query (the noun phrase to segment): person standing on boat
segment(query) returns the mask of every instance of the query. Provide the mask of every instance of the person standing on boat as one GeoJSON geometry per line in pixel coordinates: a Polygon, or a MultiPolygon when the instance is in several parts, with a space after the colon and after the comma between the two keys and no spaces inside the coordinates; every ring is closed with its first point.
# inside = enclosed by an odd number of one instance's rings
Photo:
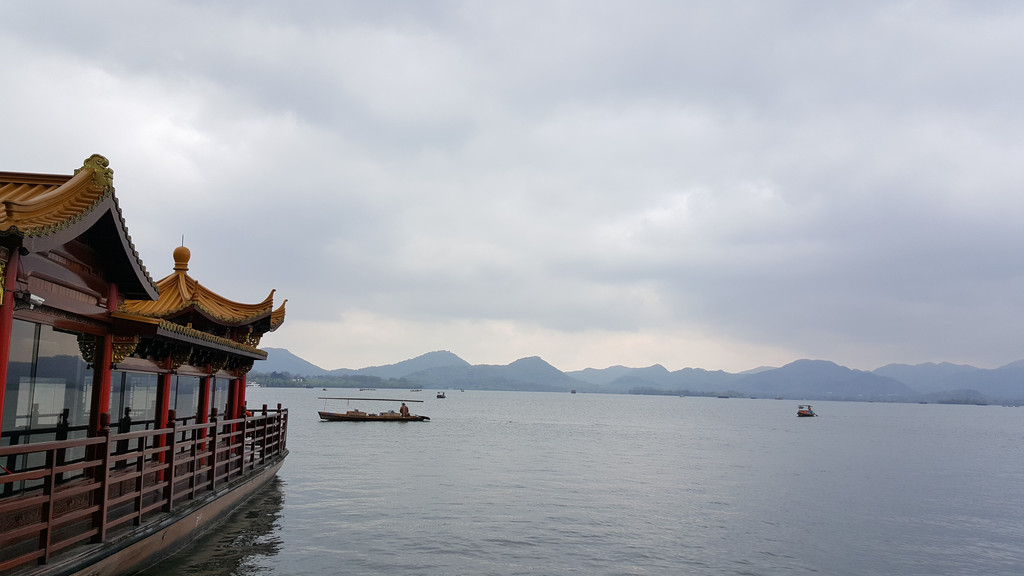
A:
{"type": "Polygon", "coordinates": [[[410,414],[409,409],[404,402],[401,405],[400,411],[399,411],[402,418],[408,418],[410,414]]]}

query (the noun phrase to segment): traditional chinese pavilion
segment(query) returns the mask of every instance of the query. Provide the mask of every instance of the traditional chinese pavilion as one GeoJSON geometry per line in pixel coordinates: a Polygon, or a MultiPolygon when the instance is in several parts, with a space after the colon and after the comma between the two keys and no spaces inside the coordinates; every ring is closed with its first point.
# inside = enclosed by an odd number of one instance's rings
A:
{"type": "Polygon", "coordinates": [[[274,308],[273,291],[260,303],[240,304],[210,290],[188,274],[190,251],[182,245],[173,250],[173,272],[154,282],[134,247],[113,190],[113,173],[104,157],[94,154],[72,176],[0,172],[0,434],[0,574],[116,574],[132,571],[177,549],[272,478],[286,457],[287,410],[245,407],[246,374],[266,353],[258,348],[262,336],[283,324],[285,305],[274,308]]]}

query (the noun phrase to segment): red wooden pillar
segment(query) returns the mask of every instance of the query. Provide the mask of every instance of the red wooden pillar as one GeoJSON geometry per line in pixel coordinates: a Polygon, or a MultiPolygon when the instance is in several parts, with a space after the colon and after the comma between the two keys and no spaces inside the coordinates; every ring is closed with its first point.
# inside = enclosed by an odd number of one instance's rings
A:
{"type": "MultiPolygon", "coordinates": [[[[232,379],[229,389],[229,419],[238,419],[243,418],[244,414],[245,374],[244,371],[239,377],[232,379]]],[[[235,446],[234,450],[234,454],[240,458],[244,451],[244,434],[243,424],[234,424],[231,426],[232,438],[232,442],[235,446]],[[239,432],[243,432],[243,434],[238,435],[239,432]]],[[[239,463],[239,472],[244,465],[239,463]]]]}
{"type": "Polygon", "coordinates": [[[0,253],[0,263],[4,264],[0,281],[2,281],[2,292],[0,292],[0,415],[3,414],[4,401],[13,327],[14,297],[13,292],[16,285],[20,256],[17,248],[10,250],[2,248],[3,253],[0,253]]]}
{"type": "MultiPolygon", "coordinates": [[[[157,392],[154,429],[163,429],[169,427],[169,406],[171,382],[173,377],[172,373],[170,371],[160,374],[157,392]]],[[[155,443],[157,448],[162,448],[168,445],[166,435],[161,434],[156,438],[155,443]]],[[[161,463],[167,462],[166,452],[159,452],[156,459],[161,463]]],[[[164,470],[158,471],[158,480],[162,481],[164,478],[164,470]]],[[[166,363],[169,367],[171,361],[168,359],[166,363]]]]}
{"type": "MultiPolygon", "coordinates": [[[[113,335],[108,332],[101,337],[101,343],[97,348],[93,362],[94,369],[90,419],[90,435],[98,435],[101,428],[100,415],[105,413],[109,414],[110,408],[112,365],[113,335]]],[[[118,303],[118,288],[116,283],[109,283],[106,307],[109,312],[116,311],[118,303]]]]}
{"type": "MultiPolygon", "coordinates": [[[[204,424],[209,422],[211,397],[211,382],[212,378],[208,376],[200,378],[198,406],[196,417],[196,424],[204,424]]],[[[199,439],[208,437],[207,430],[204,428],[197,431],[199,439]]],[[[199,449],[205,449],[206,443],[204,442],[198,445],[199,449]]]]}
{"type": "Polygon", "coordinates": [[[242,373],[241,377],[238,379],[239,391],[238,395],[237,416],[235,417],[240,417],[244,414],[246,403],[247,379],[247,373],[242,373]]]}
{"type": "Polygon", "coordinates": [[[230,379],[227,392],[227,398],[225,410],[225,419],[232,419],[237,418],[238,413],[237,408],[237,395],[238,393],[237,388],[238,378],[230,379]]]}
{"type": "Polygon", "coordinates": [[[166,428],[168,424],[168,415],[171,384],[173,375],[170,371],[160,374],[156,401],[155,428],[159,429],[166,428]]]}
{"type": "Polygon", "coordinates": [[[212,378],[209,376],[205,376],[200,379],[198,405],[196,417],[196,423],[205,423],[209,422],[211,395],[211,382],[212,378]]]}

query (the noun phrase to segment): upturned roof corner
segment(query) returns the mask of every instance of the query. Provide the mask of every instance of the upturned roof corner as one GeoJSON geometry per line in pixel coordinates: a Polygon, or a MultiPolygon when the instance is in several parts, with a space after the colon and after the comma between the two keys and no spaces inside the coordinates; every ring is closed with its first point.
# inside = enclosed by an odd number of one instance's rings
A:
{"type": "Polygon", "coordinates": [[[62,175],[0,172],[0,238],[6,238],[6,243],[17,245],[33,252],[41,252],[58,247],[73,238],[88,237],[97,245],[121,254],[111,260],[118,263],[110,273],[126,294],[136,298],[157,298],[157,289],[132,241],[114,191],[113,171],[104,155],[92,154],[72,176],[62,175]]]}
{"type": "Polygon", "coordinates": [[[263,301],[249,304],[233,301],[209,289],[188,274],[188,264],[191,254],[187,247],[179,246],[174,251],[174,267],[171,274],[156,282],[160,295],[156,301],[136,300],[126,300],[122,308],[127,312],[144,316],[163,319],[199,317],[221,325],[234,327],[259,324],[264,328],[262,332],[275,330],[284,321],[284,303],[276,312],[273,308],[274,289],[263,301]]]}

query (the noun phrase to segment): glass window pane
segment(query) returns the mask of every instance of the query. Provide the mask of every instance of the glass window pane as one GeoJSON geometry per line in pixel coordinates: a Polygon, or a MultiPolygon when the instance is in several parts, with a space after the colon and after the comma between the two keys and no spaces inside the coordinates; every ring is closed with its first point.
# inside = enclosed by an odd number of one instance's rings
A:
{"type": "Polygon", "coordinates": [[[198,400],[199,378],[192,376],[179,376],[175,375],[175,382],[176,393],[171,400],[171,406],[175,409],[178,418],[191,418],[195,417],[198,407],[198,400]]]}
{"type": "Polygon", "coordinates": [[[134,422],[154,420],[155,416],[158,386],[159,382],[159,375],[152,373],[127,373],[126,378],[126,407],[131,409],[131,417],[134,422]]]}
{"type": "Polygon", "coordinates": [[[15,430],[32,431],[37,434],[49,434],[51,438],[33,438],[34,442],[54,438],[55,428],[63,411],[67,408],[71,427],[88,425],[93,372],[81,356],[77,334],[56,330],[49,326],[15,320],[12,327],[11,344],[11,357],[8,367],[8,379],[4,407],[4,431],[15,430]]]}

